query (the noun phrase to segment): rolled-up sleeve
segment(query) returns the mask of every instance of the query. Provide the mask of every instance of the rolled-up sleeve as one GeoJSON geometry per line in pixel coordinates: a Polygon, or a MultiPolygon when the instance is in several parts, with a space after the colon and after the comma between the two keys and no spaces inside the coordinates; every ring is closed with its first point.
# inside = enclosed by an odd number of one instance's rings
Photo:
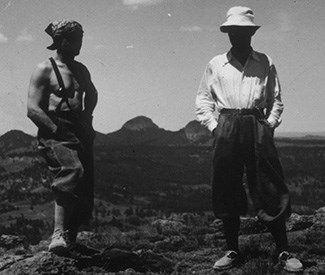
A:
{"type": "Polygon", "coordinates": [[[268,114],[267,120],[271,126],[271,127],[275,127],[279,126],[282,121],[282,115],[284,108],[281,97],[281,88],[278,76],[276,70],[275,65],[271,64],[268,77],[267,90],[268,97],[267,104],[267,116],[268,114]]]}
{"type": "Polygon", "coordinates": [[[215,100],[212,98],[210,80],[212,76],[212,68],[208,65],[204,73],[198,89],[196,98],[195,107],[195,111],[199,122],[208,128],[211,132],[215,129],[217,125],[217,121],[214,113],[216,105],[215,100]]]}

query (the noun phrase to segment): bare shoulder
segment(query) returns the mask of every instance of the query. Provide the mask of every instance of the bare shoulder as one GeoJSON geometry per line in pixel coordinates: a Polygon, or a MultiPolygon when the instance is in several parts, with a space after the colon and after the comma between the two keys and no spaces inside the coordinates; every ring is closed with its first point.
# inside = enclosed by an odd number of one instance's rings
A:
{"type": "Polygon", "coordinates": [[[44,79],[49,79],[50,73],[51,75],[52,67],[50,60],[46,60],[38,64],[37,65],[32,75],[32,78],[41,79],[46,80],[44,79]]]}

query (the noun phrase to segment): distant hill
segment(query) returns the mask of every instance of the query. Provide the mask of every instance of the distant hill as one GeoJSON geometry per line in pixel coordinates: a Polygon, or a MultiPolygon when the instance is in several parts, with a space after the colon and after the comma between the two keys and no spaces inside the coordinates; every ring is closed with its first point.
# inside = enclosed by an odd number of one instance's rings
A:
{"type": "Polygon", "coordinates": [[[211,138],[210,132],[197,121],[193,121],[187,124],[186,127],[176,131],[169,131],[158,127],[151,119],[144,116],[138,116],[126,122],[120,130],[108,134],[104,136],[101,135],[97,141],[98,143],[102,143],[106,145],[139,145],[172,146],[184,146],[194,144],[206,144],[211,138]]]}
{"type": "Polygon", "coordinates": [[[30,149],[34,146],[36,142],[35,137],[29,135],[19,130],[11,130],[0,137],[0,153],[2,154],[6,152],[13,151],[21,149],[30,149]]]}
{"type": "MultiPolygon", "coordinates": [[[[118,130],[111,133],[105,134],[97,132],[95,141],[95,145],[104,145],[108,146],[125,145],[169,146],[188,146],[192,145],[197,146],[211,146],[213,139],[209,130],[205,127],[195,120],[191,121],[183,128],[177,131],[171,131],[161,128],[153,122],[150,118],[143,116],[138,116],[128,121],[118,130]]],[[[0,154],[10,151],[25,148],[32,148],[36,143],[35,137],[29,135],[19,130],[11,130],[0,137],[0,154]]],[[[293,141],[298,142],[323,142],[325,139],[325,132],[300,133],[296,132],[276,132],[276,141],[280,144],[286,144],[293,141]]]]}
{"type": "Polygon", "coordinates": [[[135,131],[143,131],[154,130],[158,130],[159,128],[151,119],[144,116],[138,116],[126,122],[122,127],[122,129],[126,130],[135,131]]]}
{"type": "Polygon", "coordinates": [[[276,135],[274,136],[281,138],[291,138],[308,139],[325,139],[325,132],[276,132],[276,135]]]}
{"type": "Polygon", "coordinates": [[[0,148],[6,147],[9,148],[16,148],[30,146],[35,139],[34,137],[27,134],[19,130],[11,130],[0,137],[0,148]]]}
{"type": "MultiPolygon", "coordinates": [[[[177,146],[200,145],[207,145],[211,144],[211,135],[209,131],[197,121],[191,121],[183,128],[177,131],[171,131],[158,127],[150,118],[143,116],[138,116],[128,121],[118,130],[112,133],[104,134],[97,132],[95,141],[95,145],[104,145],[108,146],[123,145],[137,145],[160,146],[177,146]]],[[[19,130],[11,130],[0,137],[0,153],[11,151],[20,148],[30,148],[36,144],[36,138],[25,133],[19,130]]]]}

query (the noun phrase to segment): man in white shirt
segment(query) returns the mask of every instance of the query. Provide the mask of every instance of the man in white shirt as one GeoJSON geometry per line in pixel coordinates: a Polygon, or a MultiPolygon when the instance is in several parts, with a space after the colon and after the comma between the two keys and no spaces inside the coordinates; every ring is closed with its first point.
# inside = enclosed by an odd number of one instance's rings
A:
{"type": "Polygon", "coordinates": [[[238,262],[239,256],[238,235],[240,224],[240,215],[245,215],[247,208],[247,199],[243,184],[243,176],[246,171],[248,189],[258,217],[267,225],[274,238],[276,246],[276,256],[284,265],[285,270],[293,272],[300,272],[303,268],[299,260],[292,258],[288,252],[288,244],[285,226],[285,220],[290,214],[290,203],[288,189],[284,182],[283,172],[273,140],[274,129],[281,123],[281,117],[283,110],[283,104],[281,100],[281,90],[276,70],[272,60],[267,55],[254,51],[251,46],[251,38],[259,27],[254,22],[254,15],[252,9],[245,7],[232,7],[227,14],[227,21],[221,25],[220,30],[228,34],[232,47],[229,52],[215,57],[208,63],[198,90],[196,100],[196,112],[198,120],[212,131],[215,141],[214,145],[213,174],[213,210],[216,217],[223,220],[225,234],[228,250],[224,256],[215,262],[213,269],[222,270],[233,267],[238,262]],[[218,118],[214,114],[215,110],[219,113],[218,118]]]}

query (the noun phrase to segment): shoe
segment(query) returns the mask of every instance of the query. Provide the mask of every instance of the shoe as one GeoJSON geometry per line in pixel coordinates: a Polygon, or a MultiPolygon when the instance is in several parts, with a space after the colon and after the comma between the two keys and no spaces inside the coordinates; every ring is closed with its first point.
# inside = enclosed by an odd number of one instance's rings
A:
{"type": "Polygon", "coordinates": [[[61,230],[55,230],[51,238],[51,242],[49,246],[48,251],[60,256],[64,256],[67,255],[68,251],[68,245],[66,241],[67,239],[66,234],[67,236],[67,233],[61,230]]]}
{"type": "Polygon", "coordinates": [[[213,269],[218,270],[224,270],[232,268],[236,263],[237,262],[239,257],[238,253],[232,250],[230,250],[226,252],[226,253],[223,257],[216,261],[214,265],[213,264],[213,269]]]}
{"type": "Polygon", "coordinates": [[[284,266],[284,270],[288,272],[293,272],[293,273],[297,272],[302,272],[303,270],[303,266],[301,262],[296,258],[292,257],[287,251],[284,251],[280,253],[278,258],[281,264],[282,263],[284,266]]]}
{"type": "Polygon", "coordinates": [[[76,241],[78,233],[78,229],[69,229],[67,235],[68,235],[68,239],[71,244],[77,243],[76,242],[76,241]]]}
{"type": "Polygon", "coordinates": [[[76,243],[77,237],[79,230],[78,231],[79,227],[79,224],[75,222],[70,222],[67,227],[67,233],[68,241],[72,244],[76,243]]]}

